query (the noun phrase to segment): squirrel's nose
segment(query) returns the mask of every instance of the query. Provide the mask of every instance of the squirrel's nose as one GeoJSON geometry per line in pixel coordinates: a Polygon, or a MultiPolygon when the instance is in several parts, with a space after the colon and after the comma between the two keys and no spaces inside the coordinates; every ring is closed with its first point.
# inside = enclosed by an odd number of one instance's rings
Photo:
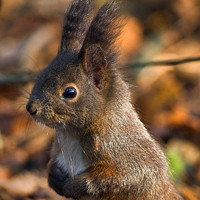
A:
{"type": "Polygon", "coordinates": [[[38,110],[37,109],[37,104],[32,101],[30,102],[28,102],[26,106],[27,111],[32,115],[35,115],[36,114],[38,110]]]}

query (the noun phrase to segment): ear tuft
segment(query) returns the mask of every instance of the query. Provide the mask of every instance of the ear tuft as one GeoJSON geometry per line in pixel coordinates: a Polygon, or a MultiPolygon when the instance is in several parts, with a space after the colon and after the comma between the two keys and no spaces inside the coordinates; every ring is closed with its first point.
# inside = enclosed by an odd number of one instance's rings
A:
{"type": "Polygon", "coordinates": [[[93,44],[92,45],[88,45],[88,46],[84,48],[82,56],[83,56],[83,67],[86,72],[91,80],[95,85],[97,88],[101,89],[102,87],[102,83],[106,68],[107,68],[107,62],[106,58],[102,49],[99,45],[93,44]]]}
{"type": "Polygon", "coordinates": [[[78,53],[82,47],[85,37],[90,25],[92,18],[91,18],[93,7],[93,1],[91,0],[73,0],[71,5],[65,15],[63,27],[61,44],[60,51],[63,52],[72,52],[78,53]]]}

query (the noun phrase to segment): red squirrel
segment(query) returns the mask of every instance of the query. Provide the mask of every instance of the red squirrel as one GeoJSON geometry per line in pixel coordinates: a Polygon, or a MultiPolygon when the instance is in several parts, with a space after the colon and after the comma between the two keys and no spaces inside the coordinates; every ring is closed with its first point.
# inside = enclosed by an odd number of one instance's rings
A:
{"type": "Polygon", "coordinates": [[[119,24],[120,12],[120,5],[113,1],[106,2],[100,9],[91,22],[91,14],[93,10],[93,5],[92,0],[74,0],[71,5],[65,16],[60,48],[56,57],[44,71],[38,77],[29,100],[26,107],[32,118],[54,129],[56,133],[51,155],[51,159],[48,165],[48,181],[50,186],[59,194],[68,198],[81,199],[123,200],[181,200],[182,198],[178,193],[168,175],[169,168],[165,156],[157,142],[152,138],[140,120],[131,102],[131,93],[128,85],[123,79],[119,71],[118,53],[115,47],[115,42],[120,34],[121,30],[121,25],[119,24]]]}

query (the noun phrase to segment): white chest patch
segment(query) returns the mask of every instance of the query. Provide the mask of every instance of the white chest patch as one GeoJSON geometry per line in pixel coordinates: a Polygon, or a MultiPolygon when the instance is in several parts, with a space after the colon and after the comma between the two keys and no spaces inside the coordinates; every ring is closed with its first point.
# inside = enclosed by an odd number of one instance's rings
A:
{"type": "Polygon", "coordinates": [[[70,174],[73,177],[80,173],[84,171],[90,166],[89,163],[87,156],[83,151],[78,139],[74,137],[67,133],[57,132],[57,135],[59,142],[61,150],[56,159],[57,162],[59,166],[63,168],[63,170],[70,174]]]}

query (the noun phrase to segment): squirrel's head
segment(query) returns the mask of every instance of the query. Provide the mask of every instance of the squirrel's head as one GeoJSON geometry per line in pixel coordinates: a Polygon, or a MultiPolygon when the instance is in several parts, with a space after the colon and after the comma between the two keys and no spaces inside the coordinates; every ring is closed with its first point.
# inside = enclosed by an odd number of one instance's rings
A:
{"type": "Polygon", "coordinates": [[[89,21],[88,14],[91,4],[90,0],[75,0],[66,15],[63,31],[63,35],[61,43],[61,47],[56,57],[52,62],[39,76],[32,91],[31,96],[27,105],[27,110],[35,120],[57,129],[69,127],[80,128],[87,127],[88,124],[99,115],[104,113],[106,104],[112,96],[116,74],[113,66],[116,61],[116,52],[114,51],[113,44],[120,31],[118,23],[117,24],[119,13],[119,6],[113,2],[107,3],[102,7],[88,28],[85,21],[89,21]]]}

